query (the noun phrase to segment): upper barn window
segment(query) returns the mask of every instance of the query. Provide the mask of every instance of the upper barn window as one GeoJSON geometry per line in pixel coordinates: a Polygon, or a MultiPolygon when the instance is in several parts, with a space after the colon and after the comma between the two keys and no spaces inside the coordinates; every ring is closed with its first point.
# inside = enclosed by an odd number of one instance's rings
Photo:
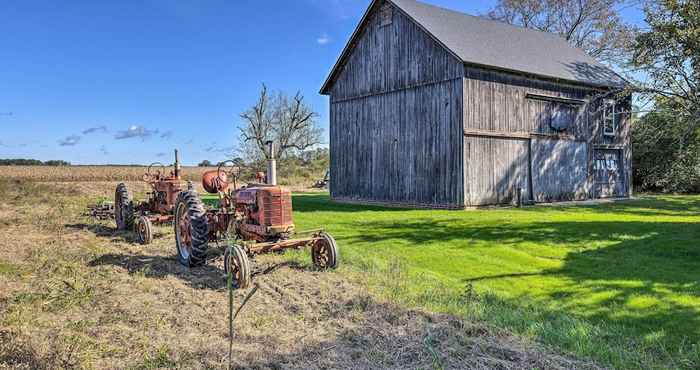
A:
{"type": "Polygon", "coordinates": [[[615,136],[617,132],[617,128],[618,124],[617,120],[615,100],[605,100],[604,104],[603,115],[603,134],[607,136],[615,136]]]}

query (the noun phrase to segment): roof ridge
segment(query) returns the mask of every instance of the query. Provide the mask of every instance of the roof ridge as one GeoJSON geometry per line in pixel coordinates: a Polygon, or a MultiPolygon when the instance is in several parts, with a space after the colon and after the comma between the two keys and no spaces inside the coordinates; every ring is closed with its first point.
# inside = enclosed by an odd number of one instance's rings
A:
{"type": "MultiPolygon", "coordinates": [[[[387,0],[397,5],[397,3],[404,1],[409,1],[428,7],[439,9],[443,11],[456,14],[462,16],[466,16],[476,20],[500,25],[506,27],[508,27],[527,32],[539,33],[567,43],[568,44],[567,40],[560,35],[550,32],[524,27],[526,26],[517,25],[494,19],[486,18],[484,16],[476,15],[428,3],[422,1],[412,0],[387,0]]],[[[575,46],[569,45],[573,48],[575,46]]]]}

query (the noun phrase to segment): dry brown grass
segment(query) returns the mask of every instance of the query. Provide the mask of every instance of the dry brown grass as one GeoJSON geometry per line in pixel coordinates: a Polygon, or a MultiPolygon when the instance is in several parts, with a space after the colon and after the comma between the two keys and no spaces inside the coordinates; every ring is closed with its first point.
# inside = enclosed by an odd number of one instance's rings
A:
{"type": "MultiPolygon", "coordinates": [[[[211,263],[202,268],[186,269],[176,261],[171,228],[161,227],[153,244],[145,246],[134,244],[131,232],[117,232],[111,222],[94,222],[81,216],[85,206],[101,197],[109,197],[116,183],[71,183],[55,184],[0,180],[0,321],[0,368],[128,368],[139,369],[166,368],[226,368],[228,346],[227,299],[220,255],[213,253],[211,263]]],[[[234,341],[234,366],[238,368],[271,368],[316,369],[320,368],[391,369],[465,368],[482,369],[556,369],[597,368],[593,364],[571,360],[504,332],[449,316],[404,309],[369,293],[364,279],[346,268],[330,272],[315,271],[304,254],[259,256],[254,264],[254,281],[260,288],[236,321],[234,341]]],[[[240,302],[245,292],[236,292],[235,301],[240,302]]]]}
{"type": "MultiPolygon", "coordinates": [[[[105,181],[140,181],[147,170],[147,167],[133,166],[0,166],[0,178],[24,179],[28,180],[45,182],[48,181],[80,181],[84,182],[105,181]]],[[[200,181],[202,173],[209,170],[216,170],[216,167],[188,167],[182,167],[184,180],[200,181]]],[[[167,167],[166,172],[171,170],[167,167]]]]}

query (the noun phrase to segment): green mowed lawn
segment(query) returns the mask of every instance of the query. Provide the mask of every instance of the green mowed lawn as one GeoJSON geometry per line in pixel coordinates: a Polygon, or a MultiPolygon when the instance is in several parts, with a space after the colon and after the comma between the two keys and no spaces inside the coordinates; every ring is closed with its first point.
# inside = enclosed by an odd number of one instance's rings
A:
{"type": "Polygon", "coordinates": [[[330,201],[327,195],[302,194],[294,196],[294,216],[298,229],[326,228],[337,239],[344,269],[367,275],[371,287],[389,298],[411,306],[452,313],[506,328],[576,355],[595,359],[618,368],[699,368],[700,362],[700,196],[662,196],[594,205],[540,206],[517,209],[501,208],[463,211],[398,209],[338,204],[330,201]]]}

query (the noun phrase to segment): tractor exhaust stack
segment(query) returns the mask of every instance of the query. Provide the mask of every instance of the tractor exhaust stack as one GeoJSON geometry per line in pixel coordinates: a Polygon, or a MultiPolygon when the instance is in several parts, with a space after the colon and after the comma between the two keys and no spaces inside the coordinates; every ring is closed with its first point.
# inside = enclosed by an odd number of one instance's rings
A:
{"type": "Polygon", "coordinates": [[[179,179],[180,177],[180,172],[181,170],[179,158],[179,154],[177,149],[174,150],[175,154],[174,171],[174,176],[179,179]]]}
{"type": "Polygon", "coordinates": [[[267,179],[267,185],[277,185],[276,168],[275,149],[273,141],[267,141],[266,143],[268,147],[268,158],[267,179]]]}

